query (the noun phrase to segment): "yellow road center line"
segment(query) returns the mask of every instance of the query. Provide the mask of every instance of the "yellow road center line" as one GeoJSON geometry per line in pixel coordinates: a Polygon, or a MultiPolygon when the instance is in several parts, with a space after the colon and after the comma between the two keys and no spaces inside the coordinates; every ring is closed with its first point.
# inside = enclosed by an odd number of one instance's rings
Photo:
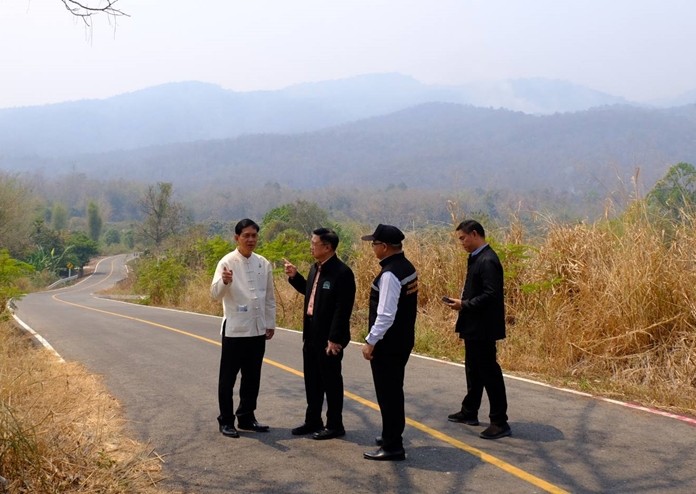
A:
{"type": "MultiPolygon", "coordinates": [[[[515,466],[428,426],[412,419],[406,418],[406,423],[422,432],[476,457],[482,461],[497,467],[506,472],[547,492],[555,494],[568,494],[568,492],[515,466]]],[[[153,326],[197,339],[217,346],[221,346],[220,342],[182,330],[143,319],[91,307],[63,300],[53,294],[52,299],[76,307],[139,322],[148,325],[153,326]]],[[[379,411],[379,405],[358,395],[345,390],[344,395],[348,398],[374,410],[379,411]]],[[[300,377],[305,376],[302,372],[265,357],[263,362],[300,377]]]]}

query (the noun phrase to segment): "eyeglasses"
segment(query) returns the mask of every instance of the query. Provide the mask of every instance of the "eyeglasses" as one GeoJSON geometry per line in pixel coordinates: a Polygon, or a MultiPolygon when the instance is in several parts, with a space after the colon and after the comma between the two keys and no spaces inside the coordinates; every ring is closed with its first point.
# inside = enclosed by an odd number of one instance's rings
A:
{"type": "Polygon", "coordinates": [[[374,246],[386,244],[384,242],[376,241],[372,241],[371,245],[374,246]]]}

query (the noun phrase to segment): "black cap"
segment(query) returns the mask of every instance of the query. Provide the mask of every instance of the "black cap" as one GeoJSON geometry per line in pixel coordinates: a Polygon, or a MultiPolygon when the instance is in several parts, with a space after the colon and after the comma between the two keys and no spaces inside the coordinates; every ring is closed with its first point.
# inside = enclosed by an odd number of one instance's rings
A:
{"type": "Polygon", "coordinates": [[[405,237],[403,233],[397,227],[390,225],[379,224],[371,235],[362,236],[361,239],[365,241],[378,241],[390,244],[399,244],[405,237]]]}

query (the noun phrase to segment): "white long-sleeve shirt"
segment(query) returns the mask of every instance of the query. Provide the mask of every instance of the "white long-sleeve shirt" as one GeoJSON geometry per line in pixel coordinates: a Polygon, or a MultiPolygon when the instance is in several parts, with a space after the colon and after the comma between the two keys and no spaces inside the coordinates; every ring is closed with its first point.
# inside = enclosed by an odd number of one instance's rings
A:
{"type": "Polygon", "coordinates": [[[401,284],[398,278],[391,272],[387,271],[382,274],[379,280],[379,295],[376,319],[366,338],[367,343],[374,345],[383,338],[385,334],[394,322],[401,290],[401,284]]]}
{"type": "Polygon", "coordinates": [[[267,329],[274,329],[276,324],[276,307],[273,283],[272,265],[263,257],[252,252],[248,259],[236,249],[219,260],[211,285],[210,293],[213,300],[222,301],[224,315],[221,327],[221,335],[224,324],[225,330],[225,335],[229,337],[245,337],[265,335],[267,329]],[[233,273],[232,282],[226,286],[222,280],[223,265],[233,273]]]}

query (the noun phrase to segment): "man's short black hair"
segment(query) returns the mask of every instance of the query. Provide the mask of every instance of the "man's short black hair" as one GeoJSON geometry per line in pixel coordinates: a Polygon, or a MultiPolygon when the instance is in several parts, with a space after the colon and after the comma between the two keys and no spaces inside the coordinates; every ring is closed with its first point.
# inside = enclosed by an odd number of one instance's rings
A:
{"type": "Polygon", "coordinates": [[[259,233],[260,228],[258,224],[250,219],[246,218],[241,220],[236,224],[235,229],[235,234],[240,235],[244,229],[251,226],[259,233]]]}
{"type": "Polygon", "coordinates": [[[337,234],[334,230],[322,227],[315,229],[312,233],[320,239],[322,243],[328,243],[332,248],[332,250],[336,250],[339,243],[339,238],[337,234]]]}
{"type": "Polygon", "coordinates": [[[475,230],[481,238],[485,238],[485,232],[483,226],[478,222],[474,220],[463,220],[457,227],[454,231],[461,231],[467,234],[469,234],[475,230]]]}

